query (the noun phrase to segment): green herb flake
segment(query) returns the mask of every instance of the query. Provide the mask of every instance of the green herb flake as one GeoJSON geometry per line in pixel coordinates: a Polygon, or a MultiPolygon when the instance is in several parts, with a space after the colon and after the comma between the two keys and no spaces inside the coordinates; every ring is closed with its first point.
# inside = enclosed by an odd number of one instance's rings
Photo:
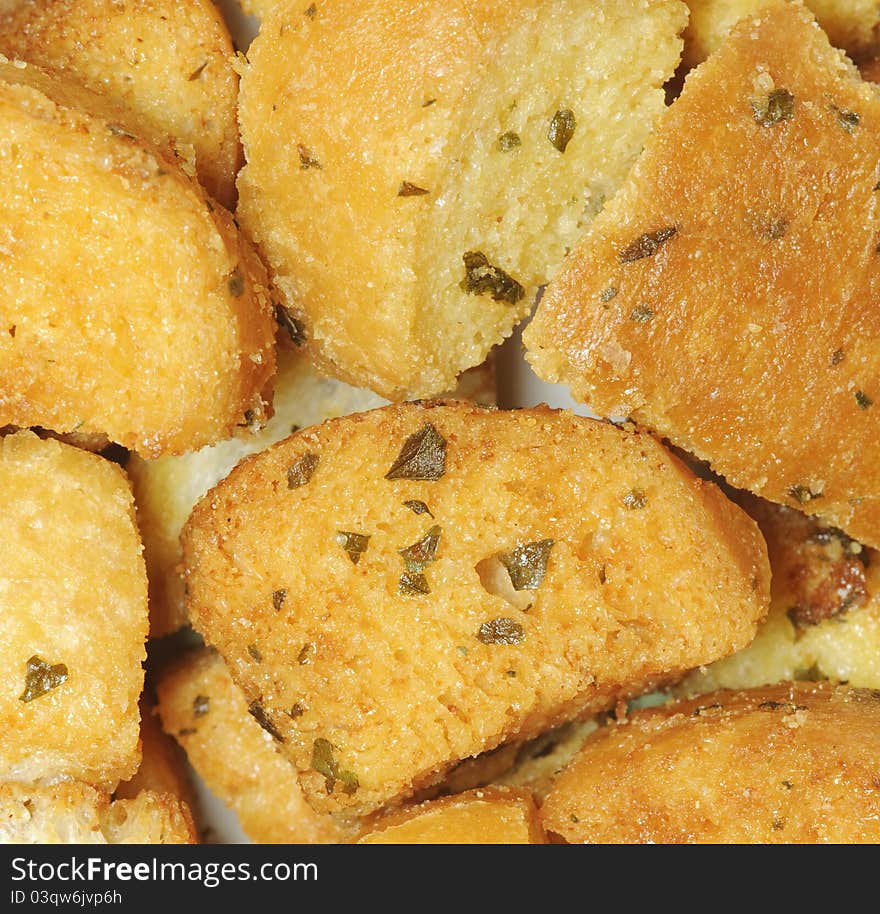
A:
{"type": "Polygon", "coordinates": [[[788,496],[799,504],[804,505],[809,503],[814,500],[822,497],[822,493],[813,492],[807,485],[796,485],[789,488],[787,492],[788,496]]]}
{"type": "Polygon", "coordinates": [[[872,398],[871,398],[861,390],[856,390],[854,395],[857,403],[860,409],[866,410],[872,406],[874,402],[872,398]]]}
{"type": "Polygon", "coordinates": [[[598,578],[600,584],[605,584],[607,581],[607,566],[604,564],[599,567],[598,578]]]}
{"type": "Polygon", "coordinates": [[[113,123],[106,125],[111,134],[131,140],[136,140],[137,137],[120,125],[113,123]]]}
{"type": "Polygon", "coordinates": [[[843,349],[836,349],[832,354],[830,361],[831,366],[836,366],[842,363],[845,359],[845,353],[843,349]]]}
{"type": "Polygon", "coordinates": [[[436,481],[445,474],[446,441],[431,423],[426,423],[421,429],[408,437],[405,441],[398,456],[385,476],[387,480],[403,479],[425,481],[436,481]]]}
{"type": "Polygon", "coordinates": [[[301,487],[307,484],[312,479],[320,460],[319,456],[310,452],[303,457],[289,468],[287,472],[288,489],[293,489],[301,487]]]}
{"type": "Polygon", "coordinates": [[[669,226],[650,232],[644,233],[618,252],[619,261],[624,264],[634,262],[655,255],[659,248],[665,243],[676,236],[678,231],[676,226],[669,226]]]}
{"type": "Polygon", "coordinates": [[[336,542],[341,546],[348,555],[354,565],[358,564],[362,555],[366,552],[370,539],[370,535],[346,531],[337,531],[335,538],[336,542]]]}
{"type": "Polygon", "coordinates": [[[255,699],[248,705],[248,712],[255,719],[262,729],[269,733],[274,740],[283,744],[284,740],[283,737],[267,713],[260,699],[255,699]]]}
{"type": "Polygon", "coordinates": [[[230,275],[227,281],[227,286],[230,294],[235,298],[239,298],[243,295],[245,288],[245,284],[243,275],[237,266],[230,275]]]}
{"type": "Polygon", "coordinates": [[[510,678],[516,678],[517,676],[517,671],[515,670],[507,670],[506,672],[506,676],[510,678]]]}
{"type": "Polygon", "coordinates": [[[619,289],[613,286],[609,286],[601,292],[599,297],[601,302],[605,303],[609,302],[619,294],[619,289]]]}
{"type": "Polygon", "coordinates": [[[210,701],[209,697],[205,695],[199,694],[193,699],[193,713],[195,717],[201,717],[208,713],[209,709],[210,701]]]}
{"type": "Polygon", "coordinates": [[[428,98],[423,102],[422,107],[425,108],[429,107],[432,105],[436,103],[436,98],[428,98]]]}
{"type": "Polygon", "coordinates": [[[293,344],[300,347],[306,343],[306,336],[304,324],[300,320],[293,316],[287,308],[280,304],[275,305],[275,319],[279,326],[286,331],[293,344]]]}
{"type": "Polygon", "coordinates": [[[462,257],[465,268],[465,277],[458,285],[466,294],[477,295],[490,294],[493,301],[515,305],[524,297],[525,291],[523,286],[502,269],[492,264],[482,251],[468,251],[462,257]]]}
{"type": "Polygon", "coordinates": [[[188,77],[188,81],[194,81],[198,79],[202,74],[208,65],[208,61],[206,59],[202,64],[192,71],[188,77]]]}
{"type": "Polygon", "coordinates": [[[515,131],[507,131],[499,136],[497,143],[497,148],[502,152],[509,152],[521,146],[521,138],[515,131]]]}
{"type": "Polygon", "coordinates": [[[578,816],[572,813],[569,818],[572,823],[577,824],[579,823],[579,819],[578,816]]]}
{"type": "Polygon", "coordinates": [[[519,545],[510,552],[498,555],[499,560],[507,570],[512,585],[515,591],[530,590],[537,590],[545,576],[550,553],[554,545],[554,540],[546,539],[540,541],[519,545]]]}
{"type": "Polygon", "coordinates": [[[297,148],[299,156],[301,170],[317,169],[321,170],[323,167],[321,163],[304,144],[298,144],[297,148]]]}
{"type": "Polygon", "coordinates": [[[27,660],[24,692],[19,697],[20,701],[27,703],[46,694],[64,683],[68,678],[68,668],[64,663],[50,664],[37,655],[33,655],[27,660]]]}
{"type": "Polygon", "coordinates": [[[402,181],[399,187],[397,194],[398,197],[411,197],[428,195],[430,191],[415,184],[408,181],[402,181]]]}
{"type": "Polygon", "coordinates": [[[306,643],[302,647],[297,656],[297,661],[299,665],[306,665],[309,661],[310,654],[314,651],[314,645],[310,643],[306,643]]]}
{"type": "Polygon", "coordinates": [[[787,89],[781,88],[774,90],[764,97],[752,100],[751,104],[755,121],[763,127],[770,127],[793,118],[794,112],[795,98],[787,89]]]}
{"type": "Polygon", "coordinates": [[[403,596],[411,596],[426,595],[430,593],[430,587],[424,573],[405,572],[399,577],[398,590],[398,595],[403,596]]]}
{"type": "Polygon", "coordinates": [[[250,655],[257,663],[261,663],[263,658],[261,652],[255,644],[250,644],[247,649],[250,655]]]}
{"type": "Polygon", "coordinates": [[[762,226],[762,233],[765,239],[772,241],[778,240],[784,237],[787,231],[789,224],[788,219],[782,216],[778,216],[767,219],[762,226]]]}
{"type": "Polygon", "coordinates": [[[334,747],[329,741],[323,738],[319,738],[314,741],[312,753],[311,768],[325,777],[326,787],[328,794],[332,792],[337,781],[341,782],[343,792],[348,795],[354,794],[359,786],[358,778],[354,773],[346,770],[341,770],[334,756],[334,747]]]}
{"type": "Polygon", "coordinates": [[[525,632],[520,624],[509,618],[502,617],[483,623],[477,633],[476,637],[483,644],[505,644],[512,645],[519,644],[525,639],[525,632]]]}
{"type": "Polygon", "coordinates": [[[791,790],[794,786],[792,782],[788,780],[782,780],[781,783],[787,790],[791,790]]]}
{"type": "Polygon", "coordinates": [[[463,656],[467,656],[469,652],[467,647],[465,646],[461,645],[457,646],[457,651],[463,656]]]}
{"type": "Polygon", "coordinates": [[[292,707],[288,714],[294,720],[302,716],[305,712],[305,707],[301,704],[297,702],[292,707]]]}
{"type": "Polygon", "coordinates": [[[315,3],[311,3],[309,7],[305,10],[304,14],[307,18],[312,19],[314,18],[317,12],[317,7],[315,3]]]}
{"type": "Polygon", "coordinates": [[[560,153],[564,153],[575,132],[576,126],[576,119],[572,109],[558,109],[551,120],[547,135],[550,142],[560,153]]]}
{"type": "Polygon", "coordinates": [[[287,596],[287,589],[274,590],[272,594],[272,600],[273,608],[277,611],[281,611],[287,596]]]}
{"type": "Polygon", "coordinates": [[[403,504],[417,515],[421,515],[426,514],[432,518],[434,518],[434,516],[428,507],[423,501],[417,500],[406,500],[403,504]]]}
{"type": "Polygon", "coordinates": [[[634,308],[630,315],[630,319],[632,322],[644,324],[650,322],[654,316],[653,310],[646,304],[642,303],[634,308]]]}
{"type": "Polygon", "coordinates": [[[860,123],[860,115],[855,112],[842,109],[834,108],[837,116],[838,123],[848,134],[853,134],[860,123]]]}
{"type": "Polygon", "coordinates": [[[399,555],[403,558],[407,572],[422,572],[435,560],[436,552],[441,536],[441,527],[435,524],[421,539],[399,551],[399,555]]]}
{"type": "Polygon", "coordinates": [[[642,488],[634,488],[623,498],[623,503],[626,508],[630,510],[639,510],[645,508],[648,502],[646,494],[642,488]]]}

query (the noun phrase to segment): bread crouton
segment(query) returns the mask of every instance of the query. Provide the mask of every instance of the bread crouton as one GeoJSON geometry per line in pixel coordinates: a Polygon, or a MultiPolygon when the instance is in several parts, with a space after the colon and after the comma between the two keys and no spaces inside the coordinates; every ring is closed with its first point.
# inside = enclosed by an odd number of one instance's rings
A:
{"type": "Polygon", "coordinates": [[[880,841],[880,794],[876,763],[880,750],[880,692],[798,682],[747,691],[724,691],[634,714],[626,722],[597,731],[557,781],[541,809],[546,829],[572,843],[847,843],[880,841]]]}
{"type": "Polygon", "coordinates": [[[274,373],[274,322],[267,295],[265,272],[255,254],[238,233],[229,214],[206,198],[202,189],[170,160],[140,141],[114,118],[118,109],[111,102],[27,64],[0,63],[0,185],[0,282],[6,291],[0,335],[0,425],[41,426],[58,432],[103,433],[115,442],[146,456],[183,452],[231,434],[241,422],[262,420],[265,410],[261,394],[274,373]]]}
{"type": "Polygon", "coordinates": [[[458,402],[389,406],[308,429],[244,461],[197,505],[182,536],[192,624],[223,653],[260,722],[299,770],[305,796],[316,809],[362,816],[439,782],[454,764],[507,742],[528,740],[555,726],[614,704],[620,695],[635,694],[749,643],[767,607],[770,590],[765,546],[756,525],[713,485],[698,480],[652,437],[544,407],[512,412],[493,411],[458,402]]]}
{"type": "Polygon", "coordinates": [[[452,387],[459,372],[483,361],[490,348],[510,334],[577,236],[625,177],[664,106],[663,85],[678,65],[687,9],[677,0],[326,0],[313,6],[284,1],[271,6],[241,68],[240,123],[247,164],[239,175],[239,219],[265,256],[283,302],[302,324],[309,353],[322,370],[393,400],[435,395],[452,387]]]}
{"type": "Polygon", "coordinates": [[[235,812],[245,833],[256,843],[339,843],[351,836],[324,813],[316,813],[306,802],[297,781],[296,770],[285,757],[276,751],[273,739],[249,712],[247,701],[233,680],[221,657],[211,650],[203,649],[186,655],[162,673],[158,684],[159,710],[164,728],[184,747],[190,762],[216,797],[235,812]]]}
{"type": "Polygon", "coordinates": [[[130,488],[121,470],[114,464],[54,440],[41,440],[28,431],[0,439],[0,497],[5,519],[0,529],[0,761],[0,781],[71,778],[113,789],[119,780],[131,776],[138,765],[139,699],[142,690],[147,626],[147,585],[130,488]]]}
{"type": "Polygon", "coordinates": [[[878,228],[880,205],[880,96],[829,43],[808,12],[797,4],[772,0],[754,17],[740,24],[722,48],[688,77],[680,97],[670,107],[624,187],[598,217],[545,294],[525,337],[529,359],[542,379],[569,383],[575,396],[602,415],[626,415],[709,463],[734,486],[817,515],[865,544],[880,547],[880,404],[880,336],[878,228]]]}
{"type": "Polygon", "coordinates": [[[431,801],[393,813],[380,820],[357,839],[357,844],[414,844],[431,845],[454,844],[544,844],[546,840],[535,803],[528,791],[494,787],[477,789],[469,792],[431,801]]]}
{"type": "Polygon", "coordinates": [[[186,805],[173,795],[142,792],[132,799],[111,801],[109,796],[83,784],[72,782],[64,782],[48,786],[0,783],[0,844],[196,844],[191,815],[186,805]]]}
{"type": "Polygon", "coordinates": [[[829,679],[847,682],[854,687],[880,688],[880,557],[875,550],[864,547],[840,532],[794,510],[749,497],[739,501],[758,522],[767,541],[772,573],[770,613],[750,646],[689,675],[676,691],[688,695],[703,693],[720,688],[746,688],[796,679],[829,679]]]}
{"type": "Polygon", "coordinates": [[[135,132],[161,147],[170,139],[181,156],[193,162],[200,181],[211,196],[229,209],[235,205],[235,177],[241,163],[236,111],[238,80],[231,63],[234,53],[228,32],[216,7],[210,0],[77,0],[11,0],[0,9],[0,51],[10,58],[19,58],[43,67],[57,70],[95,92],[110,97],[130,111],[138,128],[135,132]]]}

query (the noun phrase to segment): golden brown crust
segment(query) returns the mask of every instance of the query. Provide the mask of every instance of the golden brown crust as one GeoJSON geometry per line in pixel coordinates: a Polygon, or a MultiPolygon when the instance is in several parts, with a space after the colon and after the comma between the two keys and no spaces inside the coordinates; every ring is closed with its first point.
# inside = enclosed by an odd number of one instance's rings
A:
{"type": "Polygon", "coordinates": [[[576,396],[605,415],[628,415],[710,463],[734,485],[821,516],[866,544],[880,545],[880,405],[880,386],[880,313],[874,304],[880,285],[876,226],[880,204],[880,100],[798,4],[772,0],[759,15],[744,22],[720,51],[690,75],[624,188],[598,218],[545,295],[525,338],[530,360],[543,379],[569,382],[576,396]]]}
{"type": "Polygon", "coordinates": [[[20,166],[3,169],[0,281],[7,291],[0,345],[0,425],[42,426],[58,432],[104,433],[112,440],[146,456],[181,452],[231,434],[249,411],[258,422],[265,413],[261,393],[274,372],[274,322],[267,296],[265,273],[255,253],[239,235],[229,214],[206,198],[203,191],[171,161],[121,128],[112,103],[29,65],[0,63],[0,154],[14,159],[26,148],[20,166]]]}
{"type": "Polygon", "coordinates": [[[462,402],[405,404],[323,423],[244,461],[196,507],[182,537],[193,624],[221,650],[251,701],[258,700],[281,748],[299,768],[304,792],[314,807],[363,815],[436,782],[457,762],[512,740],[524,740],[671,677],[749,642],[766,608],[769,591],[765,547],[755,525],[712,485],[698,480],[652,438],[544,407],[514,412],[487,411],[462,402]],[[447,442],[443,474],[437,480],[384,479],[409,439],[435,442],[425,472],[438,469],[439,439],[447,442]],[[523,553],[517,591],[499,556],[530,545],[546,560],[523,553]],[[356,564],[347,532],[371,537],[356,564]],[[412,511],[406,501],[424,503],[434,517],[412,511]],[[399,552],[427,536],[419,554],[399,552]]]}
{"type": "Polygon", "coordinates": [[[20,784],[0,784],[0,844],[196,844],[195,832],[189,808],[176,797],[146,791],[131,799],[111,801],[109,796],[81,783],[65,782],[43,787],[20,784]]]}
{"type": "Polygon", "coordinates": [[[72,778],[112,789],[118,780],[130,776],[138,765],[139,699],[143,685],[144,644],[147,625],[147,585],[130,489],[120,469],[106,460],[52,440],[41,440],[27,431],[0,439],[0,499],[5,517],[0,532],[0,781],[72,778]]]}
{"type": "Polygon", "coordinates": [[[738,493],[736,499],[758,522],[767,542],[772,572],[771,609],[756,638],[747,648],[691,674],[676,691],[687,696],[723,688],[748,688],[794,679],[828,679],[844,681],[858,687],[880,688],[880,557],[876,552],[853,541],[842,532],[791,509],[738,493]]]}
{"type": "Polygon", "coordinates": [[[211,650],[199,650],[186,655],[162,673],[158,686],[159,710],[164,727],[184,748],[191,763],[217,798],[234,811],[247,835],[257,843],[340,843],[351,834],[337,826],[329,815],[315,812],[307,805],[297,782],[295,769],[275,750],[272,739],[248,712],[248,705],[221,658],[211,650]]]}
{"type": "Polygon", "coordinates": [[[509,335],[581,229],[622,181],[664,104],[662,85],[678,63],[687,8],[675,0],[323,0],[310,16],[302,3],[280,2],[270,9],[242,67],[240,121],[247,162],[238,179],[241,224],[262,249],[280,294],[304,323],[310,355],[323,371],[392,399],[434,395],[451,387],[460,371],[483,360],[491,346],[509,335]],[[574,135],[552,139],[554,117],[572,115],[574,135]]]}
{"type": "MultiPolygon", "coordinates": [[[[876,0],[806,0],[805,4],[816,16],[834,46],[845,50],[854,59],[860,61],[875,54],[880,46],[880,2],[876,0]]],[[[699,64],[720,47],[736,23],[742,18],[755,14],[766,4],[766,0],[686,0],[690,10],[690,19],[684,35],[685,42],[684,63],[689,68],[699,64]]]]}
{"type": "Polygon", "coordinates": [[[179,798],[187,807],[195,807],[195,794],[187,772],[185,755],[179,745],[163,730],[158,718],[155,702],[143,694],[140,703],[141,762],[133,776],[119,784],[114,793],[114,799],[135,799],[141,792],[148,791],[155,794],[166,794],[179,798]]]}
{"type": "Polygon", "coordinates": [[[211,0],[66,0],[21,0],[5,7],[0,18],[0,50],[10,58],[20,58],[43,67],[59,70],[85,87],[110,98],[129,111],[137,134],[162,147],[170,140],[183,158],[193,160],[199,177],[209,194],[230,209],[235,203],[235,179],[242,157],[238,136],[236,107],[238,80],[231,63],[234,51],[224,22],[211,0]]]}
{"type": "Polygon", "coordinates": [[[529,791],[508,788],[488,787],[431,801],[390,814],[372,825],[356,840],[360,844],[544,844],[546,839],[537,809],[529,791]]]}
{"type": "Polygon", "coordinates": [[[876,771],[880,744],[880,693],[800,682],[740,692],[723,691],[632,715],[625,724],[607,727],[596,733],[557,781],[541,810],[545,828],[572,843],[847,843],[880,841],[880,782],[876,771]]]}

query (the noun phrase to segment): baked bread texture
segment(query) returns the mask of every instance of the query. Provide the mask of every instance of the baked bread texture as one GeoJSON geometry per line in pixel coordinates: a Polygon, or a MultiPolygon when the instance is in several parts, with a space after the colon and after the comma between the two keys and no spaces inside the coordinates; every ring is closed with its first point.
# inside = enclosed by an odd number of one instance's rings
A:
{"type": "Polygon", "coordinates": [[[452,388],[460,371],[482,362],[490,348],[510,334],[581,231],[623,180],[664,106],[663,85],[678,65],[687,10],[678,0],[331,0],[308,6],[290,0],[271,5],[241,67],[240,124],[247,163],[239,177],[239,220],[263,252],[282,301],[301,324],[309,354],[322,370],[393,400],[434,395],[452,388]]]}
{"type": "Polygon", "coordinates": [[[175,796],[144,791],[132,799],[111,801],[110,797],[86,785],[73,782],[64,782],[49,786],[0,783],[0,844],[196,844],[194,827],[189,809],[175,796]]]}
{"type": "Polygon", "coordinates": [[[182,536],[192,624],[220,650],[266,729],[299,770],[303,790],[314,808],[361,817],[439,782],[456,763],[508,742],[528,740],[554,727],[614,704],[620,695],[637,694],[749,643],[769,604],[767,550],[755,524],[712,485],[698,480],[652,437],[547,408],[502,412],[453,402],[394,405],[311,428],[243,462],[197,505],[182,536]]]}
{"type": "Polygon", "coordinates": [[[768,545],[772,573],[770,613],[750,646],[689,676],[677,690],[683,694],[698,694],[721,688],[746,688],[795,679],[828,679],[848,682],[852,686],[880,689],[880,555],[840,532],[794,510],[749,497],[739,499],[742,506],[758,521],[768,545]]]}
{"type": "Polygon", "coordinates": [[[470,792],[427,802],[392,814],[382,819],[359,837],[356,844],[423,844],[430,845],[453,844],[544,844],[546,840],[534,800],[528,791],[496,787],[478,789],[470,792]]]}
{"type": "Polygon", "coordinates": [[[880,209],[880,95],[865,82],[799,4],[775,0],[735,29],[727,44],[688,77],[679,99],[669,108],[621,192],[605,208],[548,289],[525,336],[529,359],[542,379],[569,383],[574,396],[604,415],[626,415],[704,460],[734,486],[817,515],[866,545],[880,546],[880,405],[880,313],[875,304],[880,287],[877,227],[880,209]]]}
{"type": "Polygon", "coordinates": [[[626,723],[600,729],[557,781],[541,809],[546,829],[572,843],[875,843],[880,841],[880,792],[877,788],[877,760],[880,749],[880,696],[878,692],[799,682],[746,691],[725,691],[631,715],[626,723]]]}
{"type": "Polygon", "coordinates": [[[42,426],[58,432],[104,433],[113,441],[147,456],[182,452],[227,436],[248,417],[259,422],[266,411],[261,394],[274,373],[274,322],[267,295],[265,271],[225,210],[211,202],[172,160],[138,140],[115,119],[119,109],[108,101],[31,65],[0,63],[0,185],[0,281],[6,290],[0,339],[0,425],[42,426]]]}
{"type": "Polygon", "coordinates": [[[28,431],[0,438],[0,490],[5,520],[0,529],[0,761],[0,782],[71,778],[113,789],[119,780],[131,776],[139,763],[139,698],[143,685],[144,643],[147,631],[147,584],[130,489],[120,468],[107,461],[54,440],[41,440],[28,431]]]}
{"type": "Polygon", "coordinates": [[[138,128],[132,131],[162,148],[170,141],[179,154],[194,165],[200,181],[213,198],[230,208],[235,204],[235,177],[241,163],[236,111],[238,78],[232,66],[233,48],[226,26],[211,0],[10,0],[0,6],[0,52],[60,72],[91,90],[113,99],[130,112],[138,128]]]}
{"type": "Polygon", "coordinates": [[[184,748],[190,762],[215,796],[236,814],[245,833],[257,844],[296,843],[341,843],[354,834],[338,826],[330,815],[316,812],[307,804],[297,781],[296,770],[276,749],[272,736],[262,728],[249,709],[247,700],[235,684],[222,658],[213,651],[202,649],[185,654],[161,674],[158,685],[159,709],[163,726],[184,748]]]}
{"type": "MultiPolygon", "coordinates": [[[[845,50],[854,59],[860,61],[876,54],[880,47],[880,2],[876,0],[805,0],[806,6],[813,12],[834,46],[845,50]]],[[[699,64],[720,47],[738,21],[759,12],[767,0],[686,0],[690,11],[689,23],[685,34],[684,64],[689,68],[699,64]]]]}

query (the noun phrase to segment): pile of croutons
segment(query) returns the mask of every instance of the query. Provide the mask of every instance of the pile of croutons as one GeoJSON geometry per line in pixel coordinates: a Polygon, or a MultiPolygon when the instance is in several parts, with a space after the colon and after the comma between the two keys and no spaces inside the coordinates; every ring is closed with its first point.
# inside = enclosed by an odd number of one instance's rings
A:
{"type": "Polygon", "coordinates": [[[259,34],[240,51],[211,0],[13,0],[0,10],[0,454],[0,841],[8,843],[183,843],[220,839],[196,795],[208,789],[256,843],[795,843],[880,841],[880,358],[880,49],[880,2],[869,0],[253,0],[222,11],[259,17],[259,34]],[[521,338],[531,368],[603,418],[521,404],[510,360],[521,338]]]}

